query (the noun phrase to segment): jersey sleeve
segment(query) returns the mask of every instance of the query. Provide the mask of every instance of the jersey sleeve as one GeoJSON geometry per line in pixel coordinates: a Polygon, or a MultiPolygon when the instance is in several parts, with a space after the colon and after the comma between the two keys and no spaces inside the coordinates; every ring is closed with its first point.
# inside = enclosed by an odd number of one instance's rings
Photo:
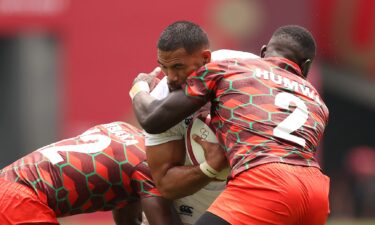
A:
{"type": "Polygon", "coordinates": [[[180,122],[180,123],[176,125],[168,130],[162,133],[158,134],[150,134],[145,132],[145,145],[148,146],[153,146],[158,145],[169,142],[170,141],[181,140],[184,138],[184,134],[183,130],[184,130],[182,122],[180,122]]]}
{"type": "Polygon", "coordinates": [[[213,96],[217,88],[217,84],[222,78],[226,68],[225,64],[221,63],[209,63],[202,67],[197,71],[188,76],[187,80],[182,86],[183,90],[184,90],[186,95],[190,97],[197,98],[204,101],[209,101],[213,96]]]}
{"type": "Polygon", "coordinates": [[[213,97],[214,92],[217,88],[217,82],[222,79],[223,76],[230,65],[236,65],[237,60],[259,59],[257,55],[247,52],[224,49],[212,51],[212,62],[207,64],[203,67],[202,67],[197,71],[193,73],[188,77],[186,82],[182,85],[185,91],[185,94],[188,96],[200,99],[206,101],[208,101],[210,97],[213,97]]]}
{"type": "Polygon", "coordinates": [[[260,57],[256,55],[248,52],[237,51],[233,50],[222,49],[212,52],[212,62],[207,64],[206,65],[190,75],[183,86],[186,95],[192,97],[200,99],[206,101],[208,101],[210,97],[213,97],[214,92],[217,88],[217,84],[222,78],[226,71],[230,65],[236,65],[237,60],[246,59],[256,59],[260,57]]]}
{"type": "Polygon", "coordinates": [[[143,161],[134,168],[134,171],[131,176],[131,185],[140,198],[153,197],[161,196],[161,195],[153,181],[151,175],[150,170],[146,161],[143,161]]]}

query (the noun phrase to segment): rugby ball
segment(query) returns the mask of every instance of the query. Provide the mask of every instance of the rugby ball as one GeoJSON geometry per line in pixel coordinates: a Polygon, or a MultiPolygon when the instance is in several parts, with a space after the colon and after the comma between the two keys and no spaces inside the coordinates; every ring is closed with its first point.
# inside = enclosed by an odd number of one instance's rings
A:
{"type": "MultiPolygon", "coordinates": [[[[205,161],[204,150],[193,138],[194,133],[206,141],[216,143],[218,143],[215,132],[213,130],[210,123],[211,119],[210,115],[199,114],[199,115],[193,117],[192,121],[190,123],[187,128],[185,138],[185,144],[187,152],[188,158],[192,165],[198,165],[205,161]]],[[[219,172],[215,179],[223,181],[226,180],[228,175],[230,171],[229,167],[228,167],[219,172]]]]}

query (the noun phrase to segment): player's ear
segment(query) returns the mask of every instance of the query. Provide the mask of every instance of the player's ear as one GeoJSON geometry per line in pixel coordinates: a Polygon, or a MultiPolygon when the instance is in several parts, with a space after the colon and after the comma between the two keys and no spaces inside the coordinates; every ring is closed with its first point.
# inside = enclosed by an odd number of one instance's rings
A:
{"type": "Polygon", "coordinates": [[[208,49],[206,49],[202,51],[203,61],[204,59],[204,64],[206,64],[210,62],[211,62],[211,51],[208,49]]]}
{"type": "Polygon", "coordinates": [[[265,53],[267,49],[267,45],[263,45],[261,48],[260,54],[261,58],[264,58],[265,57],[265,53]]]}
{"type": "Polygon", "coordinates": [[[301,70],[304,77],[307,77],[307,75],[311,66],[312,62],[312,60],[310,59],[306,59],[301,65],[301,70]]]}

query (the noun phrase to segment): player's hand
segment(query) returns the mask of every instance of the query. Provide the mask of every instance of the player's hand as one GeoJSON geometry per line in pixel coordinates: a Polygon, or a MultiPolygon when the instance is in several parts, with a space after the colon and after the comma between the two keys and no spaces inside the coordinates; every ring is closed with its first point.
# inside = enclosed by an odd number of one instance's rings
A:
{"type": "Polygon", "coordinates": [[[199,144],[201,145],[204,151],[206,161],[212,168],[218,171],[222,170],[228,166],[228,162],[225,153],[224,149],[218,144],[216,143],[209,142],[201,138],[197,135],[193,135],[194,140],[199,144]]]}
{"type": "Polygon", "coordinates": [[[134,78],[133,85],[138,82],[140,81],[144,81],[148,83],[150,90],[152,91],[157,84],[159,83],[160,79],[156,77],[160,74],[161,70],[160,67],[156,67],[151,73],[139,73],[135,79],[134,78]]]}

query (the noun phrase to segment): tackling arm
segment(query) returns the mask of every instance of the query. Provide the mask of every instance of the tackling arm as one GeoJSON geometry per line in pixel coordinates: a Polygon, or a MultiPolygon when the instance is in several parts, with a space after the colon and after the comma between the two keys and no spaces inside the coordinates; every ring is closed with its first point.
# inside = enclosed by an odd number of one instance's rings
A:
{"type": "Polygon", "coordinates": [[[124,207],[112,210],[112,214],[116,225],[141,225],[142,221],[142,210],[141,205],[139,201],[131,203],[130,203],[124,207]]]}
{"type": "Polygon", "coordinates": [[[138,121],[144,130],[149,133],[154,134],[163,132],[175,125],[182,120],[187,117],[200,108],[206,103],[205,101],[192,98],[185,95],[184,91],[181,89],[171,92],[167,97],[162,100],[157,100],[150,95],[149,93],[145,92],[141,92],[136,95],[133,99],[133,108],[138,121]]]}
{"type": "Polygon", "coordinates": [[[182,225],[181,221],[175,210],[171,201],[160,197],[147,197],[141,199],[139,203],[139,201],[131,203],[122,208],[112,210],[113,217],[116,225],[140,225],[146,223],[142,223],[142,210],[143,210],[150,225],[182,225]]]}
{"type": "Polygon", "coordinates": [[[168,200],[161,197],[147,197],[149,198],[144,198],[141,200],[142,208],[150,225],[182,225],[182,223],[171,201],[168,200]]]}

